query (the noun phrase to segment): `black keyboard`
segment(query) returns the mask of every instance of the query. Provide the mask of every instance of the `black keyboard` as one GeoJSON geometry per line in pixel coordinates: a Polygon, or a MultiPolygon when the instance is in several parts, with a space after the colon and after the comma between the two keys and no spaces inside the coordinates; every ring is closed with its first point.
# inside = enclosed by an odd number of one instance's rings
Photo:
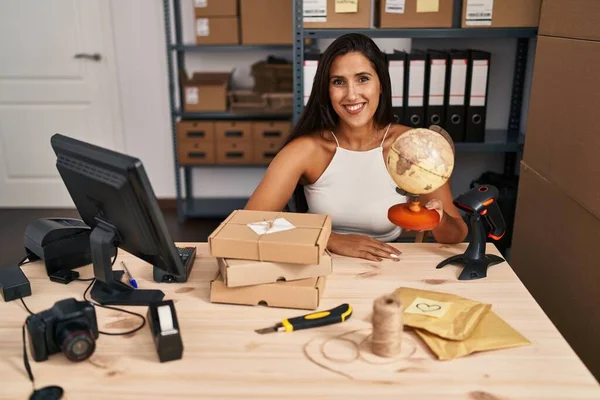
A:
{"type": "Polygon", "coordinates": [[[196,254],[196,247],[177,247],[180,259],[182,260],[183,264],[187,266],[188,265],[194,261],[196,254]]]}

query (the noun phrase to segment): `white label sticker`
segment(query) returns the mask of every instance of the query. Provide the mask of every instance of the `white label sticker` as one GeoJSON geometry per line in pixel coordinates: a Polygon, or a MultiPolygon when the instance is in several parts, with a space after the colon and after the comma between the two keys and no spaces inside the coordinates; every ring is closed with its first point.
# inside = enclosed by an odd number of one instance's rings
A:
{"type": "Polygon", "coordinates": [[[327,0],[303,0],[303,22],[327,22],[327,0]]]}
{"type": "Polygon", "coordinates": [[[207,1],[209,0],[195,0],[195,7],[200,8],[206,8],[207,6],[207,1]]]}
{"type": "Polygon", "coordinates": [[[403,105],[404,76],[404,61],[392,60],[389,63],[389,71],[391,79],[392,93],[392,107],[402,107],[403,105]]]}
{"type": "Polygon", "coordinates": [[[196,32],[197,36],[209,36],[209,19],[207,18],[198,18],[196,22],[196,32]]]}
{"type": "Polygon", "coordinates": [[[467,59],[456,59],[452,61],[452,67],[451,74],[449,104],[452,105],[464,105],[465,101],[465,90],[467,70],[467,59]]]}
{"type": "Polygon", "coordinates": [[[477,106],[485,106],[486,100],[486,94],[488,74],[488,60],[474,60],[473,63],[470,98],[470,105],[477,106]]]}
{"type": "Polygon", "coordinates": [[[409,91],[408,106],[413,107],[422,107],[424,100],[424,91],[425,65],[425,61],[410,61],[409,86],[409,91]]]}
{"type": "Polygon", "coordinates": [[[399,13],[403,14],[405,11],[405,0],[386,0],[386,4],[385,11],[387,13],[399,13]]]}
{"type": "Polygon", "coordinates": [[[189,104],[198,104],[199,102],[199,95],[198,88],[196,87],[187,87],[185,91],[185,95],[186,103],[189,104]]]}
{"type": "Polygon", "coordinates": [[[466,13],[466,25],[475,26],[488,26],[492,25],[492,15],[494,0],[467,0],[466,13]]]}
{"type": "Polygon", "coordinates": [[[247,224],[247,226],[253,230],[256,234],[261,235],[295,229],[295,226],[288,221],[284,218],[278,218],[274,220],[263,221],[247,224]]]}
{"type": "Polygon", "coordinates": [[[304,91],[304,105],[306,105],[310,96],[312,89],[314,78],[315,77],[318,65],[318,60],[304,60],[304,77],[303,81],[304,91]]]}
{"type": "Polygon", "coordinates": [[[429,105],[438,106],[443,106],[444,104],[445,81],[446,71],[446,60],[431,60],[430,73],[429,98],[429,105]]]}

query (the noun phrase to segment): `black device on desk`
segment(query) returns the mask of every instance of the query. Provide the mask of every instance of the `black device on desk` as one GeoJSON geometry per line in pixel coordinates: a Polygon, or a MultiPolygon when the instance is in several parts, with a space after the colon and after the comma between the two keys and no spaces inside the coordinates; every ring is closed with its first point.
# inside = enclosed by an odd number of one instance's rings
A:
{"type": "Polygon", "coordinates": [[[145,305],[162,300],[164,293],[159,290],[143,290],[135,289],[121,282],[123,271],[112,271],[111,257],[118,247],[151,264],[159,272],[153,275],[155,280],[166,282],[184,282],[188,279],[195,257],[195,249],[178,249],[172,240],[150,183],[142,163],[139,159],[56,133],[50,141],[57,158],[57,169],[83,221],[91,228],[90,239],[91,259],[96,280],[91,290],[91,297],[101,304],[124,305],[145,305]]]}
{"type": "MultiPolygon", "coordinates": [[[[41,218],[30,223],[25,230],[24,245],[28,260],[32,261],[43,260],[49,277],[54,280],[59,281],[64,277],[63,283],[68,283],[70,276],[77,278],[79,274],[68,270],[91,264],[90,238],[91,228],[80,219],[61,217],[59,218],[41,218]]],[[[115,255],[116,250],[111,256],[115,255]]]]}

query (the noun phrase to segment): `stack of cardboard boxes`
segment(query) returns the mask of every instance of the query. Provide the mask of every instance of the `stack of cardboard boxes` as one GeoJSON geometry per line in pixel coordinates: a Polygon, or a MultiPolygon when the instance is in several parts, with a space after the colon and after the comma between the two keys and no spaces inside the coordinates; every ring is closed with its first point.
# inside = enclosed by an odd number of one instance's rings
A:
{"type": "Polygon", "coordinates": [[[600,124],[597,119],[600,102],[600,77],[597,67],[600,63],[600,1],[574,0],[544,0],[541,12],[539,34],[536,51],[523,161],[521,167],[512,249],[510,263],[522,281],[596,378],[600,378],[600,354],[596,345],[600,331],[600,298],[597,293],[600,280],[600,265],[598,261],[598,234],[600,230],[600,194],[598,158],[600,151],[600,124]]]}
{"type": "Polygon", "coordinates": [[[219,269],[217,276],[212,280],[210,290],[210,301],[214,303],[224,303],[305,309],[316,310],[325,289],[326,277],[332,273],[332,258],[326,249],[331,230],[331,219],[328,215],[242,210],[234,210],[208,238],[210,255],[217,258],[219,269]]]}
{"type": "Polygon", "coordinates": [[[222,121],[177,121],[177,145],[179,164],[184,165],[268,165],[276,155],[289,135],[292,124],[288,121],[231,121],[226,120],[222,121]]]}

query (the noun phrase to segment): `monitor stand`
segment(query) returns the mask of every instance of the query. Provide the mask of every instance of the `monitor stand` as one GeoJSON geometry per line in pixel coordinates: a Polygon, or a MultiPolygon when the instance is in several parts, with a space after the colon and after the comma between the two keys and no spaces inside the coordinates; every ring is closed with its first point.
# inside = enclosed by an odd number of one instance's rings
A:
{"type": "Polygon", "coordinates": [[[91,298],[102,305],[115,305],[146,306],[151,303],[161,301],[165,294],[159,290],[141,290],[132,288],[121,281],[124,271],[113,271],[111,258],[118,246],[118,232],[115,227],[103,221],[97,220],[98,223],[92,231],[90,235],[91,257],[93,265],[94,275],[96,279],[91,290],[91,298]]]}

